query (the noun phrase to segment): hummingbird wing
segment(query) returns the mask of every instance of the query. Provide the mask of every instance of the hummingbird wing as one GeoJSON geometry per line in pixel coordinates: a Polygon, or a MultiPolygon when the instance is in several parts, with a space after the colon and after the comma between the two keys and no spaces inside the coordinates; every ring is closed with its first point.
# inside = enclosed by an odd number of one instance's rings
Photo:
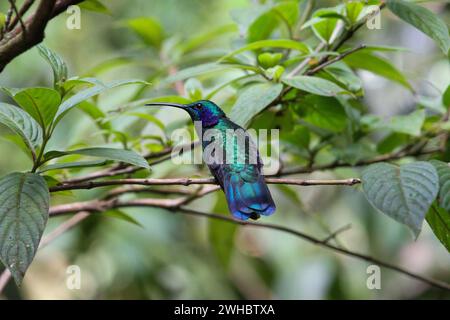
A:
{"type": "MultiPolygon", "coordinates": [[[[270,215],[274,213],[275,209],[275,205],[272,198],[261,171],[263,164],[261,160],[256,146],[250,138],[248,144],[246,144],[247,150],[242,146],[235,146],[229,142],[225,142],[225,146],[232,149],[237,153],[245,152],[245,163],[234,162],[221,164],[214,164],[209,166],[210,170],[223,189],[227,200],[229,209],[235,218],[242,220],[257,219],[262,215],[270,215]],[[255,165],[249,161],[251,157],[249,155],[253,152],[257,157],[255,165]]],[[[243,129],[227,119],[229,127],[243,129]]]]}

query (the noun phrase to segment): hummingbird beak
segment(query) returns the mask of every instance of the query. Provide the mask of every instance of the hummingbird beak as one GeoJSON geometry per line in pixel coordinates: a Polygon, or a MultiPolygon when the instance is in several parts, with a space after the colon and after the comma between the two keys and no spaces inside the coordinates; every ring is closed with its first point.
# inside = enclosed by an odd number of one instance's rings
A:
{"type": "Polygon", "coordinates": [[[155,102],[155,103],[144,104],[147,106],[169,106],[178,108],[186,110],[187,109],[185,105],[172,103],[159,103],[155,102]]]}

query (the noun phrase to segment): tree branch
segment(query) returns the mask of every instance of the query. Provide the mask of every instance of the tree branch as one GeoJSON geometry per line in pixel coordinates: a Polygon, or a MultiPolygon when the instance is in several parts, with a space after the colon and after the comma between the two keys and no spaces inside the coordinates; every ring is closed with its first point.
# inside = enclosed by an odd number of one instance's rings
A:
{"type": "MultiPolygon", "coordinates": [[[[216,185],[217,183],[214,178],[166,178],[162,179],[154,178],[150,178],[146,179],[122,179],[98,181],[91,181],[76,183],[68,183],[55,186],[49,188],[50,192],[55,192],[71,190],[90,189],[102,187],[121,185],[138,185],[149,186],[172,185],[181,185],[185,186],[194,185],[216,185]]],[[[341,185],[352,186],[361,182],[359,178],[354,178],[338,180],[329,179],[325,180],[292,179],[274,178],[266,177],[266,182],[269,184],[280,184],[306,186],[329,185],[341,185]]]]}
{"type": "MultiPolygon", "coordinates": [[[[49,21],[67,9],[71,5],[78,4],[84,0],[41,0],[36,10],[27,20],[23,22],[23,26],[17,26],[10,30],[5,34],[0,42],[0,72],[16,57],[44,40],[44,31],[49,21]]],[[[20,11],[16,17],[20,21],[20,11]]],[[[29,7],[25,8],[25,13],[29,7]]]]}

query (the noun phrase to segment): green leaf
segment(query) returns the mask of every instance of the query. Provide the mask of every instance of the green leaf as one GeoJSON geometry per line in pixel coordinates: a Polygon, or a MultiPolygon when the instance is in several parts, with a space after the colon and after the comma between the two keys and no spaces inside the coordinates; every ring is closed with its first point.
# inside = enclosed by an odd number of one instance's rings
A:
{"type": "Polygon", "coordinates": [[[435,160],[431,160],[430,162],[435,168],[438,174],[439,178],[439,183],[440,187],[439,192],[439,205],[447,211],[450,212],[450,168],[449,164],[441,161],[435,160]]]}
{"type": "Polygon", "coordinates": [[[344,109],[337,99],[333,98],[309,95],[303,100],[303,106],[306,110],[306,115],[304,119],[308,122],[320,128],[328,130],[337,133],[342,132],[347,125],[347,117],[344,109]]]}
{"type": "Polygon", "coordinates": [[[251,43],[245,46],[233,51],[230,53],[219,59],[219,61],[222,61],[232,57],[240,53],[251,50],[255,50],[270,47],[275,48],[279,48],[290,49],[301,52],[306,54],[310,52],[308,46],[301,42],[291,40],[287,39],[276,39],[272,40],[262,40],[251,43]]]}
{"type": "Polygon", "coordinates": [[[292,87],[311,93],[318,95],[325,96],[335,96],[339,94],[344,94],[349,92],[330,81],[321,78],[309,76],[296,76],[291,78],[286,78],[282,80],[284,83],[292,87]]]}
{"type": "Polygon", "coordinates": [[[351,92],[357,93],[362,90],[362,84],[361,80],[347,65],[343,64],[335,64],[328,67],[323,70],[327,75],[327,79],[329,77],[340,86],[347,88],[351,92]]]}
{"type": "Polygon", "coordinates": [[[116,57],[101,62],[93,67],[92,67],[87,71],[83,73],[83,77],[90,77],[97,76],[112,70],[113,69],[124,66],[125,65],[133,64],[134,60],[128,57],[116,57]]]}
{"type": "Polygon", "coordinates": [[[67,66],[63,59],[56,53],[44,45],[41,44],[37,46],[40,55],[48,62],[51,67],[53,72],[54,86],[56,88],[68,78],[68,71],[67,66]]]}
{"type": "Polygon", "coordinates": [[[425,110],[417,110],[407,115],[393,116],[390,120],[386,127],[397,133],[403,133],[408,134],[414,136],[420,136],[422,126],[425,120],[425,110]]]}
{"type": "Polygon", "coordinates": [[[53,164],[46,166],[39,170],[40,173],[46,172],[52,170],[59,170],[63,169],[80,168],[93,167],[102,166],[108,163],[104,160],[95,160],[93,161],[83,161],[77,162],[59,163],[53,164]]]}
{"type": "Polygon", "coordinates": [[[450,252],[450,216],[449,212],[439,207],[435,204],[433,204],[430,209],[426,216],[426,220],[430,226],[433,232],[440,242],[444,245],[448,252],[450,252]]]}
{"type": "Polygon", "coordinates": [[[147,45],[152,46],[159,48],[164,38],[163,30],[159,22],[154,19],[146,17],[140,17],[132,19],[126,21],[126,25],[147,45]]]}
{"type": "Polygon", "coordinates": [[[337,12],[327,9],[319,9],[314,15],[314,17],[321,17],[313,25],[312,23],[312,28],[314,32],[319,38],[328,43],[329,43],[337,24],[338,18],[333,15],[337,12]],[[331,16],[325,17],[324,15],[328,14],[331,16]]]}
{"type": "Polygon", "coordinates": [[[125,115],[137,117],[141,119],[143,119],[152,123],[159,127],[163,132],[165,130],[165,126],[164,123],[154,116],[150,114],[134,112],[130,112],[123,115],[125,115]]]}
{"type": "Polygon", "coordinates": [[[104,14],[111,15],[111,13],[110,11],[104,4],[97,0],[86,0],[79,4],[80,8],[90,11],[104,14]]]}
{"type": "Polygon", "coordinates": [[[63,102],[59,107],[55,116],[55,123],[59,122],[65,114],[80,103],[109,89],[125,85],[134,84],[147,84],[146,82],[139,80],[115,80],[105,84],[101,83],[85,89],[78,92],[74,95],[63,102]]]}
{"type": "Polygon", "coordinates": [[[345,3],[346,15],[352,24],[353,24],[358,21],[358,18],[361,12],[364,7],[364,5],[362,2],[358,1],[353,1],[345,3]]]}
{"type": "Polygon", "coordinates": [[[446,109],[450,109],[450,84],[445,91],[443,95],[442,100],[443,103],[446,108],[446,109]]]}
{"type": "Polygon", "coordinates": [[[206,32],[198,36],[193,37],[184,42],[181,46],[181,50],[185,53],[192,51],[200,47],[210,41],[217,39],[218,37],[228,33],[233,33],[237,31],[237,28],[235,24],[227,24],[213,29],[206,32]]]}
{"type": "MultiPolygon", "coordinates": [[[[229,267],[231,258],[235,247],[234,243],[237,230],[237,225],[232,223],[225,223],[222,221],[215,219],[210,219],[208,225],[208,234],[209,242],[212,248],[214,253],[218,259],[220,263],[220,265],[225,267],[225,269],[229,267]]],[[[218,193],[218,199],[214,207],[213,211],[228,215],[228,208],[227,203],[225,197],[222,193],[218,193]]]]}
{"type": "Polygon", "coordinates": [[[110,210],[102,214],[103,216],[115,218],[129,223],[133,224],[142,228],[144,228],[144,226],[133,217],[126,213],[120,210],[116,209],[114,210],[110,210]]]}
{"type": "Polygon", "coordinates": [[[262,84],[257,84],[247,88],[240,94],[230,113],[230,119],[240,125],[246,127],[254,116],[258,114],[279,96],[282,91],[283,87],[281,84],[264,83],[262,84]]]}
{"type": "Polygon", "coordinates": [[[439,187],[439,180],[438,175],[434,167],[429,163],[420,161],[399,166],[387,163],[382,163],[374,164],[366,168],[362,174],[362,184],[364,192],[370,203],[382,212],[399,222],[409,227],[417,237],[420,233],[422,224],[426,214],[437,195],[439,187]]]}
{"type": "Polygon", "coordinates": [[[279,19],[275,12],[269,11],[259,17],[252,23],[248,29],[247,36],[247,42],[251,43],[253,42],[270,38],[270,37],[279,24],[279,19]]]}
{"type": "Polygon", "coordinates": [[[200,75],[213,72],[216,72],[232,68],[231,66],[222,64],[214,63],[206,63],[186,68],[179,71],[175,74],[166,78],[162,81],[161,81],[160,85],[168,85],[175,82],[183,80],[200,75]]]}
{"type": "Polygon", "coordinates": [[[21,137],[30,150],[34,153],[38,147],[42,144],[42,131],[39,125],[31,116],[21,109],[15,106],[4,103],[0,103],[0,123],[4,124],[21,137]]]}
{"type": "Polygon", "coordinates": [[[350,55],[342,60],[350,66],[354,68],[367,70],[373,73],[381,76],[396,82],[402,85],[413,92],[413,88],[403,74],[394,67],[388,60],[375,55],[368,52],[356,52],[350,55]]]}
{"type": "Polygon", "coordinates": [[[33,173],[12,173],[0,179],[0,261],[9,269],[17,284],[20,285],[24,276],[38,249],[39,243],[48,219],[49,205],[50,196],[45,179],[38,175],[33,173]]]}
{"type": "Polygon", "coordinates": [[[82,149],[67,151],[49,151],[45,156],[46,161],[56,158],[68,155],[74,154],[87,156],[98,157],[110,160],[118,161],[130,164],[148,169],[150,168],[146,160],[140,155],[130,150],[96,147],[98,148],[90,148],[82,149]]]}
{"type": "Polygon", "coordinates": [[[0,28],[3,28],[5,24],[6,20],[6,15],[2,12],[0,12],[0,28]]]}
{"type": "Polygon", "coordinates": [[[79,109],[85,113],[93,120],[94,120],[98,127],[101,129],[108,131],[112,129],[111,123],[108,121],[104,121],[105,117],[106,119],[106,114],[96,105],[87,101],[82,101],[78,106],[79,109]]]}
{"type": "Polygon", "coordinates": [[[272,10],[274,12],[284,20],[288,25],[293,26],[294,26],[296,22],[299,15],[299,6],[298,1],[285,1],[275,4],[272,10]]]}
{"type": "Polygon", "coordinates": [[[44,129],[51,124],[58,108],[61,102],[61,97],[57,90],[49,88],[37,88],[15,89],[3,89],[15,100],[17,104],[35,119],[41,126],[44,129]]]}
{"type": "Polygon", "coordinates": [[[390,11],[406,22],[412,25],[436,41],[439,46],[446,55],[449,55],[450,43],[450,38],[448,29],[444,21],[438,18],[438,16],[431,11],[423,7],[410,2],[408,2],[401,0],[388,0],[387,5],[390,11]]]}

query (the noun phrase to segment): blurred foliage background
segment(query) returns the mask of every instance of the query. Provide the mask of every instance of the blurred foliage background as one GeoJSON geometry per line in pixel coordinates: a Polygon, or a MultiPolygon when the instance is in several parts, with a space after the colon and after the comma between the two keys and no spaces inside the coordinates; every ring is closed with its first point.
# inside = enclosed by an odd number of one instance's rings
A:
{"type": "MultiPolygon", "coordinates": [[[[235,226],[225,223],[170,213],[161,209],[125,209],[141,226],[102,215],[94,215],[38,253],[20,289],[10,282],[3,298],[58,299],[263,299],[267,298],[302,299],[449,298],[449,296],[392,271],[382,269],[382,286],[380,290],[369,290],[366,285],[368,263],[339,255],[278,231],[235,226]],[[82,270],[81,290],[69,290],[66,286],[66,267],[77,264],[82,270]]],[[[68,64],[70,76],[94,76],[104,81],[128,78],[142,79],[151,82],[150,87],[128,86],[108,91],[95,101],[104,112],[123,107],[133,101],[155,97],[178,95],[172,85],[160,85],[167,76],[167,70],[160,71],[162,64],[180,70],[205,61],[217,59],[247,42],[243,28],[211,36],[211,40],[199,50],[183,53],[179,51],[180,44],[196,44],[189,41],[223,26],[233,25],[237,16],[247,14],[248,8],[260,5],[259,1],[235,0],[135,0],[131,1],[111,0],[106,2],[109,12],[103,13],[81,10],[81,30],[69,30],[66,25],[67,14],[63,14],[50,23],[46,31],[45,45],[60,54],[68,64]],[[130,19],[149,17],[154,23],[150,36],[140,36],[130,28],[130,19]]],[[[409,270],[436,278],[450,280],[450,256],[425,223],[419,238],[415,242],[408,229],[372,208],[358,188],[330,186],[318,187],[271,187],[278,209],[276,214],[266,220],[325,238],[330,231],[351,223],[351,229],[339,235],[338,241],[347,247],[405,267],[409,270]]],[[[370,30],[364,27],[355,35],[354,42],[405,47],[410,51],[382,52],[407,78],[419,92],[431,96],[443,91],[450,81],[450,65],[432,40],[387,12],[383,12],[380,29],[370,30]]],[[[385,118],[410,112],[416,103],[414,95],[402,85],[365,71],[360,71],[364,92],[363,102],[371,113],[385,118]]],[[[0,85],[10,87],[52,86],[51,71],[35,47],[14,60],[0,75],[0,85]]],[[[103,141],[95,122],[80,110],[74,110],[58,128],[51,143],[50,149],[63,149],[73,145],[101,145],[103,141]]],[[[30,162],[17,146],[6,139],[0,139],[0,177],[12,171],[29,170],[30,162]]],[[[213,88],[241,74],[240,70],[227,70],[187,77],[185,99],[191,100],[199,87],[213,88]]],[[[120,117],[112,121],[117,131],[126,132],[135,140],[142,134],[163,134],[157,125],[130,117],[120,117]]],[[[203,168],[192,165],[174,165],[170,161],[153,166],[152,177],[178,177],[209,174],[203,168]]],[[[157,111],[154,115],[163,122],[169,137],[171,131],[188,123],[186,115],[181,112],[166,109],[157,111]]],[[[221,193],[213,193],[196,202],[193,206],[201,210],[228,213],[221,193]]],[[[341,169],[331,172],[317,172],[298,176],[312,179],[359,176],[359,169],[341,169]]],[[[212,98],[228,112],[235,101],[235,88],[229,87],[212,98]]],[[[94,199],[99,190],[75,192],[58,196],[54,202],[94,199]]],[[[450,6],[447,1],[433,1],[425,4],[449,24],[450,6]]],[[[316,8],[336,6],[340,1],[316,1],[316,8]]],[[[50,219],[48,231],[67,218],[50,219]]],[[[157,150],[163,146],[147,141],[146,148],[157,150]]],[[[4,128],[0,128],[2,138],[9,132],[4,128]]],[[[5,11],[6,3],[1,3],[0,10],[5,11]]],[[[287,32],[280,27],[279,33],[287,32]]],[[[2,101],[9,99],[3,94],[2,101]]]]}

